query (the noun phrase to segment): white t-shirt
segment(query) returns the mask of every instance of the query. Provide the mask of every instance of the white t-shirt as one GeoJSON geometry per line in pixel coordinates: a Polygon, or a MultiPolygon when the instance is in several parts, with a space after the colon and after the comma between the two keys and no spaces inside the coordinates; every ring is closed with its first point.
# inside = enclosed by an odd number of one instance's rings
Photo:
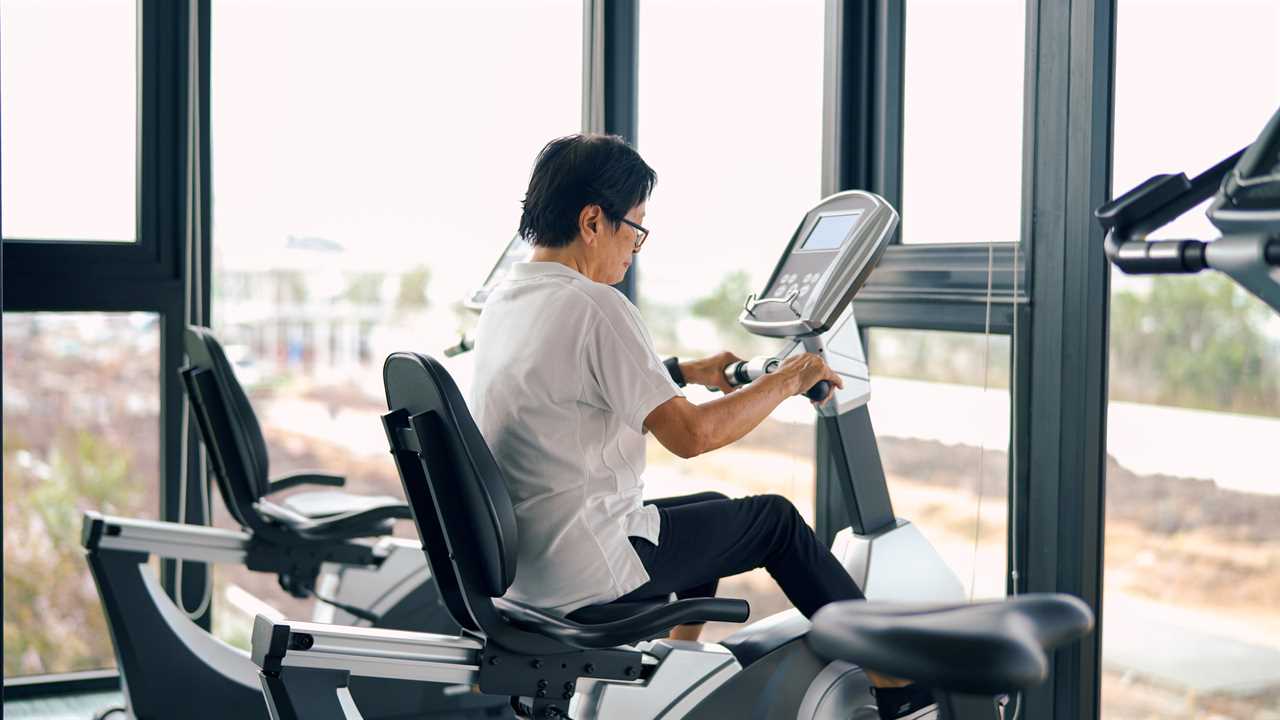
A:
{"type": "Polygon", "coordinates": [[[637,309],[619,292],[556,262],[515,263],[508,278],[487,298],[477,331],[471,406],[476,421],[506,479],[513,500],[518,529],[518,561],[516,578],[504,598],[564,614],[584,606],[609,602],[643,585],[649,578],[627,536],[639,536],[657,544],[660,518],[655,508],[642,506],[642,475],[645,465],[644,420],[656,406],[682,393],[660,360],[637,309]]]}

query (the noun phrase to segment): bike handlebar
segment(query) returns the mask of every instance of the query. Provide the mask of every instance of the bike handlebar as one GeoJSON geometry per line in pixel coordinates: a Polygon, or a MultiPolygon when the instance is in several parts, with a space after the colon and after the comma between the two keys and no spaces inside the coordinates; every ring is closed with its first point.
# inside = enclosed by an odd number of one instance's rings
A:
{"type": "MultiPolygon", "coordinates": [[[[1107,258],[1119,268],[1129,274],[1193,274],[1210,267],[1206,249],[1209,242],[1193,239],[1147,240],[1145,236],[1217,193],[1223,182],[1246,151],[1247,147],[1226,158],[1194,178],[1188,178],[1185,173],[1156,175],[1098,209],[1095,215],[1106,232],[1104,246],[1107,258]]],[[[1280,266],[1280,239],[1272,238],[1264,248],[1264,259],[1268,264],[1280,266]]]]}
{"type": "MultiPolygon", "coordinates": [[[[723,374],[731,388],[747,384],[765,375],[775,372],[780,365],[780,360],[775,357],[758,357],[748,360],[731,363],[724,368],[723,374]]],[[[831,381],[821,380],[803,394],[812,401],[820,402],[826,399],[832,390],[831,381]]]]}

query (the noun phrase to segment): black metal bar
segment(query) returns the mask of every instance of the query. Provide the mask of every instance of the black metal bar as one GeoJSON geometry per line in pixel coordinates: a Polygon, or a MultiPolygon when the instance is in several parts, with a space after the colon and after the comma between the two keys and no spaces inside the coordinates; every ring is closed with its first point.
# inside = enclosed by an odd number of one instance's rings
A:
{"type": "MultiPolygon", "coordinates": [[[[1027,500],[1031,478],[1029,455],[1026,451],[1030,441],[1030,394],[1022,390],[1031,386],[1031,333],[1024,330],[1011,333],[1010,352],[1010,384],[1012,420],[1010,428],[1010,449],[1008,475],[1009,482],[1007,516],[1006,566],[1008,573],[1006,580],[1006,592],[1010,595],[1021,594],[1026,590],[1028,531],[1029,504],[1027,500]]],[[[1015,308],[1017,327],[1028,329],[1032,328],[1032,312],[1029,306],[1023,305],[1015,308]]]]}
{"type": "Polygon", "coordinates": [[[172,114],[183,97],[175,82],[187,65],[179,44],[186,45],[174,23],[186,13],[184,3],[139,3],[138,86],[139,111],[137,122],[137,218],[135,242],[97,242],[6,239],[6,301],[34,305],[24,291],[41,284],[58,285],[60,293],[72,295],[105,282],[163,280],[175,277],[177,266],[172,240],[181,229],[181,164],[183,156],[177,124],[181,117],[172,114]]]}
{"type": "MultiPolygon", "coordinates": [[[[184,361],[183,336],[187,322],[185,271],[187,263],[188,207],[198,186],[205,193],[208,189],[191,183],[190,124],[200,122],[189,113],[191,92],[204,93],[200,105],[207,105],[207,88],[191,88],[191,41],[197,41],[201,33],[191,34],[191,6],[186,3],[171,3],[153,19],[148,31],[160,34],[155,55],[144,58],[144,64],[163,63],[156,73],[158,117],[166,120],[152,127],[159,136],[167,160],[145,184],[155,184],[158,199],[157,220],[163,229],[162,258],[177,286],[177,292],[165,295],[162,306],[161,373],[161,469],[160,516],[162,520],[203,522],[208,506],[207,497],[201,497],[199,477],[181,472],[191,453],[188,443],[188,457],[183,457],[183,389],[177,373],[184,361]],[[184,475],[188,481],[185,491],[180,484],[184,475]]],[[[197,563],[183,563],[180,608],[198,607],[210,580],[207,567],[197,563]]],[[[176,562],[167,560],[161,562],[161,583],[170,596],[178,598],[176,562]]],[[[207,611],[195,620],[207,630],[211,617],[207,611]]]]}
{"type": "Polygon", "coordinates": [[[636,0],[610,0],[604,4],[604,55],[605,65],[604,70],[605,132],[620,136],[633,145],[637,144],[638,106],[638,47],[639,5],[636,0]]]}
{"type": "Polygon", "coordinates": [[[1022,419],[1029,424],[1028,464],[1036,470],[1027,487],[1026,590],[1068,592],[1087,601],[1100,621],[1093,635],[1054,654],[1049,682],[1027,694],[1027,717],[1094,720],[1099,714],[1100,683],[1101,583],[1104,516],[1108,278],[1101,228],[1091,213],[1109,197],[1114,48],[1114,0],[1032,0],[1027,7],[1032,29],[1029,59],[1034,120],[1025,146],[1031,154],[1031,203],[1024,210],[1024,228],[1030,227],[1033,323],[1029,340],[1030,384],[1022,389],[1029,405],[1022,419]]]}
{"type": "MultiPolygon", "coordinates": [[[[604,23],[603,41],[604,45],[603,92],[604,100],[604,132],[620,136],[634,147],[638,147],[638,86],[639,0],[605,0],[603,9],[604,23]]],[[[642,258],[637,256],[621,282],[614,286],[634,303],[638,301],[638,279],[642,258]]]]}
{"type": "Polygon", "coordinates": [[[898,299],[887,301],[854,301],[854,310],[861,326],[868,328],[887,328],[975,333],[983,333],[988,327],[993,334],[1007,335],[1012,333],[1015,304],[1008,303],[993,304],[989,314],[984,304],[954,299],[922,298],[918,299],[898,299]]]}
{"type": "Polygon", "coordinates": [[[894,526],[895,519],[877,443],[868,408],[864,406],[837,416],[820,418],[818,424],[820,437],[825,435],[824,442],[830,450],[824,459],[830,464],[827,470],[838,482],[841,490],[840,497],[844,511],[842,521],[837,527],[850,526],[856,534],[867,535],[894,526]]]}
{"type": "Polygon", "coordinates": [[[18,312],[129,312],[133,311],[160,312],[171,303],[171,298],[181,296],[181,282],[176,279],[143,281],[118,278],[100,278],[96,284],[87,285],[77,270],[64,275],[40,276],[33,275],[6,276],[4,304],[5,311],[18,312]]]}
{"type": "MultiPolygon", "coordinates": [[[[876,191],[902,213],[903,205],[902,173],[903,153],[903,125],[906,3],[882,0],[880,13],[877,19],[877,32],[880,56],[880,71],[876,77],[876,109],[879,133],[873,144],[876,160],[876,191]]],[[[903,234],[900,227],[898,238],[899,243],[903,234]]]]}
{"type": "Polygon", "coordinates": [[[120,679],[118,671],[114,669],[103,669],[64,673],[39,675],[4,679],[3,692],[5,701],[13,701],[96,692],[111,691],[120,689],[120,679]]]}
{"type": "Polygon", "coordinates": [[[987,245],[964,244],[929,246],[900,244],[889,247],[875,272],[856,298],[854,307],[860,324],[865,327],[873,326],[982,333],[987,330],[1000,334],[1011,334],[1014,306],[1028,302],[1025,284],[1025,254],[1013,243],[994,243],[987,245]]]}
{"type": "MultiPolygon", "coordinates": [[[[901,197],[901,153],[903,14],[902,3],[885,0],[827,0],[825,9],[822,187],[823,195],[856,188],[874,191],[895,204],[901,197]]],[[[845,448],[839,434],[820,423],[815,426],[815,522],[817,534],[829,542],[837,531],[850,523],[845,448]]],[[[866,323],[862,312],[875,313],[863,305],[854,304],[860,324],[866,323]]],[[[885,288],[892,281],[887,274],[885,288]]],[[[887,252],[885,260],[893,262],[887,252]]]]}
{"type": "Polygon", "coordinates": [[[858,299],[870,301],[915,300],[936,298],[985,303],[989,295],[994,304],[1026,300],[1025,283],[1021,278],[1025,271],[1025,254],[1013,243],[993,243],[988,245],[895,245],[888,248],[875,271],[858,295],[858,299]]]}
{"type": "Polygon", "coordinates": [[[198,61],[199,65],[199,115],[197,119],[199,134],[199,145],[197,149],[199,160],[199,193],[197,199],[205,240],[201,245],[200,267],[202,271],[199,275],[202,286],[201,300],[204,313],[203,321],[208,325],[212,320],[212,273],[213,265],[212,242],[212,219],[211,102],[211,0],[198,0],[197,34],[199,45],[198,61]]]}
{"type": "Polygon", "coordinates": [[[902,90],[904,4],[887,0],[827,0],[825,23],[822,190],[824,195],[847,189],[866,189],[877,192],[898,208],[901,200],[902,90]]]}
{"type": "Polygon", "coordinates": [[[824,61],[824,118],[823,195],[853,188],[870,188],[872,184],[872,154],[868,152],[874,132],[874,88],[876,73],[876,55],[875,21],[880,3],[876,0],[828,0],[826,7],[825,28],[826,43],[824,61]]]}

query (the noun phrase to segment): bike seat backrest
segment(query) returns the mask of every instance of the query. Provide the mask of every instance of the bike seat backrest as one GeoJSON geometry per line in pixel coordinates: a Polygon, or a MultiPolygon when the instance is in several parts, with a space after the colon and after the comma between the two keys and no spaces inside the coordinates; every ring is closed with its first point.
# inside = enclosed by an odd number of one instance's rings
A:
{"type": "Polygon", "coordinates": [[[269,491],[268,453],[265,440],[255,414],[220,344],[209,329],[190,325],[185,332],[185,348],[190,364],[184,372],[190,399],[195,408],[202,438],[214,459],[214,471],[229,511],[243,526],[256,528],[259,516],[252,505],[269,491]],[[207,373],[214,391],[208,394],[195,392],[190,385],[198,381],[193,374],[199,371],[207,373]]]}
{"type": "MultiPolygon", "coordinates": [[[[502,596],[515,578],[517,562],[517,528],[513,506],[501,472],[473,420],[453,379],[434,359],[415,353],[396,353],[389,356],[384,366],[384,381],[389,411],[404,411],[421,446],[420,460],[423,473],[401,471],[401,475],[425,548],[429,549],[435,538],[446,543],[460,588],[473,615],[479,610],[477,594],[489,599],[502,596]],[[415,476],[426,480],[427,488],[416,486],[415,476]]],[[[435,573],[440,574],[436,559],[429,556],[435,573]]]]}
{"type": "Polygon", "coordinates": [[[808,644],[822,657],[852,662],[878,672],[914,680],[950,693],[995,694],[1030,688],[1044,681],[1048,672],[1047,651],[1082,637],[1093,627],[1093,616],[1088,606],[1076,597],[1059,594],[1030,594],[1003,601],[961,605],[933,605],[847,601],[829,604],[814,615],[808,644]]]}
{"type": "Polygon", "coordinates": [[[517,527],[513,505],[503,476],[451,377],[434,359],[415,353],[394,353],[383,366],[389,413],[383,418],[388,438],[429,562],[451,615],[463,627],[510,651],[536,656],[626,645],[663,634],[678,624],[707,621],[743,622],[750,612],[746,601],[724,598],[698,598],[666,603],[629,603],[620,607],[579,612],[575,621],[540,609],[499,600],[515,579],[517,564],[517,527]]]}

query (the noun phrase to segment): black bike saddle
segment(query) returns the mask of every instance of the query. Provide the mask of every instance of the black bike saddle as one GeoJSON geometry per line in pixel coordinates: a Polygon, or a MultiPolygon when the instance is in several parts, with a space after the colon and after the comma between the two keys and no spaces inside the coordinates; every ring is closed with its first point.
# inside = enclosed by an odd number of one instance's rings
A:
{"type": "Polygon", "coordinates": [[[1060,594],[1031,594],[1000,601],[958,605],[903,604],[848,601],[833,603],[816,612],[808,641],[815,652],[828,659],[848,661],[883,674],[905,678],[948,692],[975,694],[996,694],[1032,687],[1044,681],[1048,671],[1047,651],[1084,636],[1093,626],[1093,613],[1079,598],[1060,594]]]}

